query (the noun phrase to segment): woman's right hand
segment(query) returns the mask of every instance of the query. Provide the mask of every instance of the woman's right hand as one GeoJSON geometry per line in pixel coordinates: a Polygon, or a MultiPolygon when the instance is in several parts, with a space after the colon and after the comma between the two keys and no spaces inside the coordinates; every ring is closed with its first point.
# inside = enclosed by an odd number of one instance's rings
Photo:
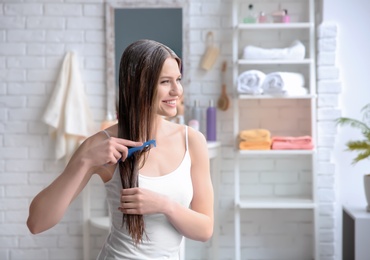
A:
{"type": "Polygon", "coordinates": [[[99,132],[85,140],[80,147],[78,152],[85,160],[89,162],[92,167],[96,166],[109,165],[116,164],[120,158],[123,162],[127,157],[128,151],[128,147],[134,147],[141,146],[143,143],[120,138],[112,137],[107,137],[103,132],[99,132]]]}
{"type": "Polygon", "coordinates": [[[87,184],[92,174],[99,168],[107,168],[105,167],[99,167],[108,164],[115,164],[122,156],[122,160],[126,159],[128,152],[128,147],[142,146],[142,142],[136,142],[119,138],[111,137],[108,138],[102,131],[88,138],[83,142],[72,156],[66,167],[60,175],[47,187],[38,194],[33,200],[30,206],[29,219],[28,217],[27,224],[31,232],[34,234],[42,232],[50,228],[55,225],[60,221],[68,207],[71,203],[78,195],[87,184]]]}

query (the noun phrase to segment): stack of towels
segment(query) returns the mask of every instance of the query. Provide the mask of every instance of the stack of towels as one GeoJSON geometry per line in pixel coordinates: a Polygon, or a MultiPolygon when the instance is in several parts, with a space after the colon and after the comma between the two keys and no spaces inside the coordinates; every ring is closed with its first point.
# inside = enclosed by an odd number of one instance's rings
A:
{"type": "Polygon", "coordinates": [[[291,136],[275,136],[271,137],[270,131],[263,129],[250,129],[246,130],[239,131],[239,149],[242,150],[312,150],[314,147],[313,141],[311,136],[299,136],[295,137],[291,136]]]}
{"type": "Polygon", "coordinates": [[[272,138],[272,145],[271,149],[274,150],[312,150],[314,146],[313,144],[312,137],[310,136],[300,136],[296,137],[286,136],[275,136],[273,137],[272,138]]]}
{"type": "Polygon", "coordinates": [[[238,76],[237,83],[238,83],[237,88],[239,93],[242,94],[257,95],[261,94],[276,95],[304,95],[308,93],[307,89],[304,87],[305,83],[304,77],[301,73],[287,72],[275,72],[267,74],[267,75],[261,71],[257,70],[247,70],[242,73],[238,76]]]}
{"type": "Polygon", "coordinates": [[[306,50],[304,45],[300,41],[296,40],[291,43],[291,45],[285,48],[262,48],[257,46],[249,45],[244,48],[243,53],[243,59],[254,60],[274,60],[278,59],[285,60],[303,60],[305,56],[306,50]]]}
{"type": "Polygon", "coordinates": [[[250,130],[246,130],[240,131],[239,136],[240,141],[239,144],[239,149],[242,150],[270,150],[271,148],[271,132],[265,129],[248,129],[250,130]]]}

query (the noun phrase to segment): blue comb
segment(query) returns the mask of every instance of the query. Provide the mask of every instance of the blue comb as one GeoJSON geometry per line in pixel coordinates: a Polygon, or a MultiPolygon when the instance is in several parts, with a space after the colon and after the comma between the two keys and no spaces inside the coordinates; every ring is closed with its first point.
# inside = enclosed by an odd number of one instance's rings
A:
{"type": "Polygon", "coordinates": [[[144,142],[142,146],[134,147],[128,149],[128,153],[127,158],[131,157],[134,152],[140,151],[147,147],[151,146],[149,145],[154,145],[152,146],[156,147],[156,142],[153,138],[152,140],[150,140],[146,142],[144,142]]]}

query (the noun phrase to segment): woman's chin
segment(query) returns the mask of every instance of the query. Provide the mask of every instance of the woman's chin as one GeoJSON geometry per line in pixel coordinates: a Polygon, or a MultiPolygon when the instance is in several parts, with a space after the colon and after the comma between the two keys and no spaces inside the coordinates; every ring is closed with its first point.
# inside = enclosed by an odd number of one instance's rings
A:
{"type": "Polygon", "coordinates": [[[177,111],[163,111],[160,113],[159,114],[164,117],[171,118],[177,116],[177,111]]]}

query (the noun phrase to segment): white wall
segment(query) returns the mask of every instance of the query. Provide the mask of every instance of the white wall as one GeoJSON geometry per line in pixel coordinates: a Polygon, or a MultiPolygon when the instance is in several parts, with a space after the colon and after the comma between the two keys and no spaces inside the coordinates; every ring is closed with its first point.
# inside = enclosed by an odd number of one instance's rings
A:
{"type": "MultiPolygon", "coordinates": [[[[334,21],[338,26],[338,54],[337,64],[340,70],[340,74],[342,83],[342,91],[339,101],[339,105],[343,116],[361,119],[360,109],[366,104],[370,102],[370,87],[366,77],[369,75],[370,61],[370,50],[369,46],[370,34],[370,29],[365,25],[370,23],[370,16],[367,14],[370,9],[370,2],[366,0],[356,0],[349,2],[347,1],[323,0],[323,19],[326,21],[334,21]]],[[[342,205],[348,205],[365,209],[367,202],[364,194],[363,181],[363,175],[370,172],[368,160],[361,162],[356,165],[350,165],[355,154],[345,151],[345,143],[350,140],[354,140],[362,137],[359,131],[346,127],[338,128],[338,133],[333,152],[333,160],[336,165],[336,174],[339,176],[337,186],[338,191],[336,225],[338,225],[336,238],[337,246],[337,255],[341,257],[341,237],[342,205]]]]}
{"type": "MultiPolygon", "coordinates": [[[[361,119],[360,109],[366,104],[370,102],[370,86],[367,80],[370,70],[370,50],[369,46],[370,36],[370,29],[365,25],[370,24],[370,16],[367,14],[370,9],[370,2],[367,0],[342,1],[338,5],[338,1],[332,0],[325,0],[323,8],[323,18],[327,21],[335,21],[338,25],[338,65],[340,72],[343,87],[340,99],[340,105],[343,116],[361,119]]],[[[361,138],[361,132],[345,127],[339,129],[339,131],[334,154],[338,173],[340,176],[340,185],[339,189],[342,203],[347,203],[355,205],[360,205],[365,208],[366,202],[363,188],[362,175],[370,172],[368,161],[363,161],[352,167],[351,162],[355,155],[344,151],[345,147],[345,143],[349,140],[361,138]]]]}
{"type": "MultiPolygon", "coordinates": [[[[344,4],[339,6],[336,1],[326,0],[324,7],[324,19],[335,21],[338,25],[339,30],[338,37],[339,57],[338,64],[342,78],[343,86],[342,94],[340,99],[341,103],[342,115],[361,119],[360,109],[366,104],[370,102],[369,96],[370,89],[365,75],[368,75],[370,64],[370,48],[367,46],[370,39],[370,30],[363,25],[370,23],[370,17],[366,14],[370,7],[370,2],[363,0],[354,0],[350,5],[344,4]]],[[[348,152],[344,152],[345,142],[352,139],[360,138],[361,134],[353,129],[341,128],[338,137],[337,148],[335,151],[335,156],[339,173],[341,177],[341,202],[346,203],[365,205],[365,199],[363,189],[362,177],[364,173],[369,173],[368,162],[361,162],[354,166],[350,165],[354,155],[348,152]]]]}

